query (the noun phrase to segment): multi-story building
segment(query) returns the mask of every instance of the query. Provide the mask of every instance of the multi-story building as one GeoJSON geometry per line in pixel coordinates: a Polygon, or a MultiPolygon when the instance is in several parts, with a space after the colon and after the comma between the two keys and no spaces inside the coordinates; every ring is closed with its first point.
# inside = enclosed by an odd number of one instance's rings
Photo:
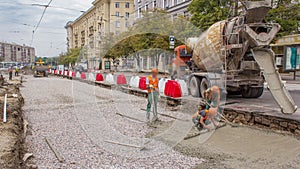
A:
{"type": "Polygon", "coordinates": [[[142,17],[142,13],[147,11],[150,10],[157,9],[161,9],[165,10],[173,17],[179,16],[180,15],[184,16],[188,16],[190,15],[187,9],[188,5],[190,4],[192,0],[135,0],[134,16],[136,20],[142,17]]]}
{"type": "Polygon", "coordinates": [[[127,30],[133,19],[132,15],[134,10],[134,0],[95,0],[92,4],[93,6],[83,13],[80,17],[73,21],[68,22],[66,26],[67,31],[68,49],[75,48],[84,47],[88,48],[87,52],[88,58],[88,68],[97,68],[101,69],[104,68],[104,63],[100,52],[101,48],[101,39],[105,36],[109,34],[118,34],[127,30]]]}
{"type": "Polygon", "coordinates": [[[23,45],[13,44],[8,43],[0,42],[0,61],[5,62],[18,62],[27,63],[31,63],[35,61],[35,49],[32,47],[27,46],[23,45]]]}

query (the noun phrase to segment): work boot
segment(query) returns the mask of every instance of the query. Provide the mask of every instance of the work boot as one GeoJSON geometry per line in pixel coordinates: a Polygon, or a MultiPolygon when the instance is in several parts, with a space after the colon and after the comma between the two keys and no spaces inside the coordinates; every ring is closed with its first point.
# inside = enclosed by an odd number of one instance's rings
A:
{"type": "Polygon", "coordinates": [[[159,121],[158,117],[156,116],[155,115],[152,119],[152,123],[153,122],[159,121]]]}

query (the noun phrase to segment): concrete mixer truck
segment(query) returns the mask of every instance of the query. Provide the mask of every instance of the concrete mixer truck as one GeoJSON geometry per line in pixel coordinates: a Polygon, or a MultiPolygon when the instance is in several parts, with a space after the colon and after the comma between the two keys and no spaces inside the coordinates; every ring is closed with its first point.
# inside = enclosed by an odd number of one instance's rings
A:
{"type": "MultiPolygon", "coordinates": [[[[175,50],[176,60],[188,66],[189,73],[188,80],[188,86],[190,94],[195,97],[203,96],[204,91],[212,85],[216,85],[222,88],[229,94],[240,94],[246,98],[259,98],[263,93],[265,80],[268,84],[268,88],[280,107],[283,113],[294,113],[297,108],[293,100],[283,84],[274,63],[274,54],[269,46],[275,36],[280,29],[280,25],[276,23],[267,23],[264,18],[271,8],[270,3],[265,1],[249,1],[244,3],[245,10],[243,14],[214,24],[207,31],[203,33],[197,38],[188,38],[186,45],[178,46],[175,50]]],[[[182,71],[184,68],[178,69],[182,71]]]]}

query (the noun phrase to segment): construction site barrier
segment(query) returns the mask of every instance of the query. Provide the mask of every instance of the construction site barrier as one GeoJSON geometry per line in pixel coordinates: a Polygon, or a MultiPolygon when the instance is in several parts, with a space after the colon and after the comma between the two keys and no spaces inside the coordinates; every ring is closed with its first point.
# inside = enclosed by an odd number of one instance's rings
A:
{"type": "Polygon", "coordinates": [[[83,71],[81,74],[81,79],[86,79],[86,75],[83,71]]]}
{"type": "Polygon", "coordinates": [[[140,78],[139,76],[132,76],[130,79],[129,87],[130,85],[130,87],[139,88],[139,84],[140,78]]]}
{"type": "Polygon", "coordinates": [[[146,77],[140,77],[139,86],[140,89],[142,90],[146,90],[147,89],[146,82],[146,77]]]}
{"type": "Polygon", "coordinates": [[[106,75],[105,83],[106,82],[110,84],[115,84],[114,76],[110,73],[106,75]]]}
{"type": "Polygon", "coordinates": [[[122,85],[128,84],[127,83],[126,78],[124,74],[120,74],[122,75],[118,75],[117,78],[117,84],[122,85]]]}
{"type": "Polygon", "coordinates": [[[76,78],[80,79],[81,77],[81,76],[80,72],[76,72],[76,78]]]}
{"type": "Polygon", "coordinates": [[[178,98],[182,97],[182,94],[180,86],[178,82],[174,80],[168,80],[166,83],[164,93],[165,95],[173,98],[178,98]]]}
{"type": "Polygon", "coordinates": [[[159,86],[159,91],[162,95],[164,93],[165,87],[167,81],[171,79],[161,78],[159,81],[158,88],[159,86]]]}
{"type": "Polygon", "coordinates": [[[183,80],[177,79],[175,80],[179,83],[181,90],[181,92],[183,96],[188,96],[188,90],[187,83],[183,80]]]}
{"type": "Polygon", "coordinates": [[[95,74],[91,72],[92,73],[88,73],[88,79],[89,81],[93,81],[93,83],[96,79],[95,74]]]}
{"type": "Polygon", "coordinates": [[[104,81],[103,75],[100,73],[99,72],[96,76],[96,81],[104,81]]]}

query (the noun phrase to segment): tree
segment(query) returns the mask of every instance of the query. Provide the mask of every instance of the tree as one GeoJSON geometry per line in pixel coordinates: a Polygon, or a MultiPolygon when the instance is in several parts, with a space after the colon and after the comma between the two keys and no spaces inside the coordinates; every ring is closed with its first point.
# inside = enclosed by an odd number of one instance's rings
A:
{"type": "Polygon", "coordinates": [[[271,21],[277,23],[278,23],[281,25],[281,29],[279,33],[278,32],[278,36],[284,36],[286,35],[300,33],[299,28],[298,30],[300,18],[300,5],[298,4],[293,3],[289,0],[279,0],[277,3],[273,2],[274,8],[271,10],[270,11],[266,19],[267,21],[271,21]]]}
{"type": "Polygon", "coordinates": [[[204,31],[210,27],[210,26],[219,21],[226,19],[229,15],[231,3],[230,1],[210,0],[193,0],[188,7],[189,12],[192,14],[191,22],[203,31],[204,31]]]}
{"type": "Polygon", "coordinates": [[[75,49],[70,49],[65,53],[60,54],[60,56],[58,58],[58,64],[64,65],[68,65],[70,64],[74,65],[76,62],[80,54],[81,50],[81,48],[73,48],[75,49]]]}

